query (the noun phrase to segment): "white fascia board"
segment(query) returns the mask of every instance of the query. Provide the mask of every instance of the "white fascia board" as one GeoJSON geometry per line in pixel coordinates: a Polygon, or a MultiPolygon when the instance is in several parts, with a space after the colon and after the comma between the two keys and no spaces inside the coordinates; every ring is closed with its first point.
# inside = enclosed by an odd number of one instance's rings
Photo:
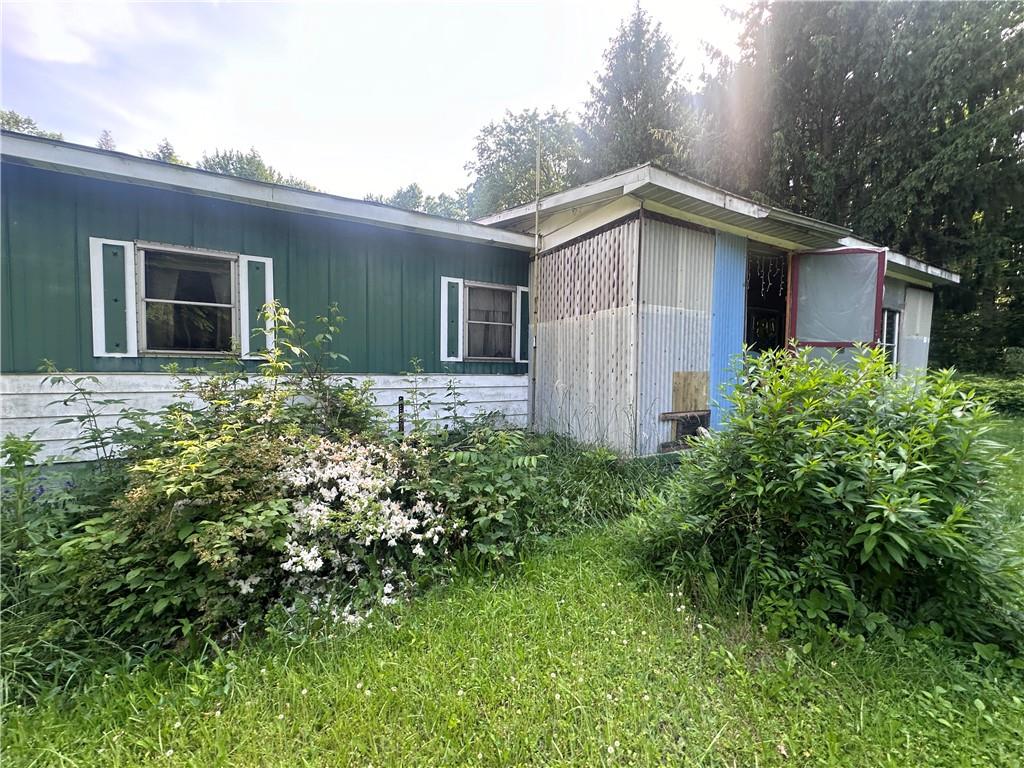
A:
{"type": "Polygon", "coordinates": [[[625,190],[627,194],[647,183],[714,205],[727,210],[755,218],[767,218],[772,208],[759,205],[751,201],[719,189],[648,165],[646,181],[626,185],[625,190]]]}
{"type": "MultiPolygon", "coordinates": [[[[919,260],[911,258],[885,247],[887,265],[895,266],[894,276],[898,276],[900,272],[909,273],[930,283],[951,284],[959,284],[961,279],[959,274],[933,266],[919,260]]],[[[861,247],[876,250],[882,249],[879,245],[855,236],[850,236],[840,240],[841,246],[852,247],[861,247]]]]}
{"type": "MultiPolygon", "coordinates": [[[[590,182],[574,188],[542,198],[540,202],[541,215],[568,208],[573,208],[616,198],[626,194],[623,187],[630,186],[634,187],[639,183],[649,183],[650,165],[644,165],[590,182]]],[[[536,202],[523,205],[474,220],[479,224],[491,226],[516,220],[535,214],[536,202]]]]}
{"type": "Polygon", "coordinates": [[[471,241],[531,251],[535,245],[532,237],[514,232],[486,227],[480,224],[444,218],[373,203],[213,173],[187,167],[55,141],[4,133],[0,147],[2,158],[38,167],[148,186],[170,189],[284,210],[308,213],[465,241],[471,241]]]}
{"type": "Polygon", "coordinates": [[[893,274],[897,276],[904,270],[922,276],[931,283],[950,284],[959,284],[961,280],[960,275],[928,264],[887,249],[886,254],[887,264],[896,267],[893,274]]]}

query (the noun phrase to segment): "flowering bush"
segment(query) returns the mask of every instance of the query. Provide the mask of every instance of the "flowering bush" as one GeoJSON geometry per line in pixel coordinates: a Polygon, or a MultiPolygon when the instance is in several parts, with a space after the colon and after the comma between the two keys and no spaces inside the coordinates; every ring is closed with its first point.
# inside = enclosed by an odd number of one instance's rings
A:
{"type": "Polygon", "coordinates": [[[319,438],[301,454],[288,460],[279,477],[293,501],[292,525],[284,544],[285,552],[281,567],[288,575],[290,588],[302,595],[320,599],[332,593],[353,594],[360,605],[376,601],[386,605],[395,602],[399,595],[435,577],[452,546],[462,535],[462,524],[420,489],[425,479],[418,474],[422,452],[411,439],[393,445],[369,443],[354,439],[344,443],[319,438]]]}

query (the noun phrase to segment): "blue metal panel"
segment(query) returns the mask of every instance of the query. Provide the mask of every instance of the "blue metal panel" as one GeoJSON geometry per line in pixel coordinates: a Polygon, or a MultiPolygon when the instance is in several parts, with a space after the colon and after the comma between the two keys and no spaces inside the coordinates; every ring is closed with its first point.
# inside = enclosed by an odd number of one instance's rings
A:
{"type": "Polygon", "coordinates": [[[732,391],[734,380],[732,366],[743,348],[745,323],[745,287],[747,268],[747,238],[718,231],[716,235],[714,272],[713,277],[710,374],[711,428],[719,428],[723,422],[729,407],[724,398],[732,391]]]}

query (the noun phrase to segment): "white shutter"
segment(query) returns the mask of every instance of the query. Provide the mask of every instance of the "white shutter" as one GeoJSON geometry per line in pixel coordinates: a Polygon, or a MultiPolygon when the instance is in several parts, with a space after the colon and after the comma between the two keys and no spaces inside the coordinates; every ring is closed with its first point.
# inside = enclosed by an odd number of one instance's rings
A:
{"type": "Polygon", "coordinates": [[[94,237],[89,237],[93,353],[94,357],[137,357],[138,353],[135,246],[134,242],[94,237]]]}
{"type": "Polygon", "coordinates": [[[239,258],[239,330],[241,354],[243,358],[256,358],[262,351],[273,348],[274,340],[271,320],[260,320],[264,305],[274,300],[273,267],[273,259],[265,257],[242,255],[239,258]],[[260,327],[263,322],[266,331],[262,338],[254,330],[260,327]]]}
{"type": "Polygon", "coordinates": [[[516,337],[513,341],[515,348],[515,362],[528,362],[530,345],[529,310],[529,288],[522,286],[517,286],[516,291],[515,324],[515,331],[516,337]]]}
{"type": "Polygon", "coordinates": [[[455,362],[462,361],[464,353],[464,337],[463,280],[458,278],[441,277],[440,328],[440,359],[445,362],[455,362]]]}

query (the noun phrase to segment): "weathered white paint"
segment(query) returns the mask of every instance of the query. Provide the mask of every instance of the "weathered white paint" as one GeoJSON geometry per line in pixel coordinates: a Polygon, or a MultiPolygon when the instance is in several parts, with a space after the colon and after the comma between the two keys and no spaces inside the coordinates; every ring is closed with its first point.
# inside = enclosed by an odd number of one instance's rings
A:
{"type": "Polygon", "coordinates": [[[905,306],[901,320],[899,332],[899,369],[901,375],[916,375],[924,372],[928,362],[933,296],[933,292],[908,285],[906,289],[905,306]]]}
{"type": "Polygon", "coordinates": [[[516,288],[514,317],[515,315],[513,332],[514,360],[519,363],[528,362],[529,353],[526,358],[522,358],[522,345],[521,341],[522,323],[530,321],[528,317],[524,318],[522,315],[522,298],[524,295],[529,296],[529,288],[522,286],[517,286],[516,288]]]}
{"type": "MultiPolygon", "coordinates": [[[[409,402],[415,388],[426,404],[423,415],[428,419],[442,421],[447,417],[448,392],[451,382],[466,404],[458,409],[458,415],[468,417],[479,414],[496,412],[513,424],[525,427],[527,420],[527,375],[463,375],[379,376],[355,375],[350,377],[357,383],[372,381],[372,394],[377,405],[396,429],[399,397],[406,398],[406,420],[410,417],[409,402]]],[[[51,387],[40,373],[0,376],[0,434],[35,432],[35,438],[43,443],[42,457],[67,461],[80,461],[95,458],[88,455],[71,453],[79,428],[77,423],[58,424],[59,419],[85,414],[82,404],[63,405],[61,401],[72,392],[69,385],[51,387]]],[[[99,383],[89,385],[103,399],[120,399],[123,403],[100,408],[98,423],[102,426],[110,426],[116,423],[124,409],[131,408],[150,412],[166,406],[180,396],[176,377],[161,373],[137,373],[133,374],[74,374],[95,376],[99,383]]]]}
{"type": "MultiPolygon", "coordinates": [[[[245,327],[250,316],[249,297],[249,274],[248,263],[253,262],[262,262],[265,267],[265,291],[266,303],[274,301],[273,258],[240,254],[239,259],[239,335],[240,351],[243,358],[250,359],[251,343],[251,329],[245,327]]],[[[265,321],[265,344],[267,350],[272,350],[274,343],[273,318],[267,317],[265,321]]]]}
{"type": "Polygon", "coordinates": [[[659,419],[661,414],[672,411],[673,374],[677,372],[709,372],[712,325],[712,297],[715,250],[715,237],[709,233],[645,218],[641,237],[638,348],[637,402],[636,423],[637,429],[635,453],[645,455],[658,452],[660,445],[673,439],[673,423],[659,419]]]}
{"type": "Polygon", "coordinates": [[[90,257],[90,277],[93,353],[94,357],[136,357],[138,349],[136,291],[136,263],[135,242],[89,237],[90,257]],[[103,248],[104,244],[124,247],[125,254],[125,293],[127,332],[125,353],[107,353],[105,334],[105,302],[103,278],[103,248]]]}
{"type": "Polygon", "coordinates": [[[637,262],[640,222],[635,219],[540,256],[534,263],[535,288],[531,298],[535,313],[534,388],[534,427],[572,435],[583,442],[604,444],[626,454],[634,452],[637,303],[637,262]]]}
{"type": "Polygon", "coordinates": [[[452,278],[441,276],[441,301],[440,338],[441,362],[456,362],[463,360],[464,340],[464,281],[460,278],[452,278]],[[449,287],[452,283],[458,286],[457,296],[459,297],[458,316],[458,341],[456,350],[450,350],[448,346],[449,338],[448,329],[450,308],[449,303],[449,287]]]}

